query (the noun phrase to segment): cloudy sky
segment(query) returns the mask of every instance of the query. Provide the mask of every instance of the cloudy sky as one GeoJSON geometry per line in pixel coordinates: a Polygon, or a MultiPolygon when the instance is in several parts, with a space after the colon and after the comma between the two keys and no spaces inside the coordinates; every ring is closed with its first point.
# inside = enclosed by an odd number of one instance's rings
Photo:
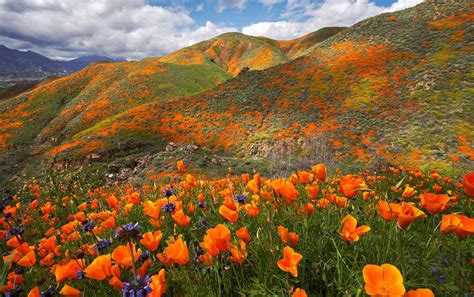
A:
{"type": "Polygon", "coordinates": [[[0,0],[0,43],[12,48],[35,51],[54,59],[69,59],[84,55],[97,54],[130,59],[139,59],[150,56],[161,56],[181,48],[226,32],[236,31],[251,35],[265,36],[276,39],[292,39],[326,26],[348,26],[368,17],[384,12],[399,10],[416,5],[423,0],[235,0],[0,0]]]}

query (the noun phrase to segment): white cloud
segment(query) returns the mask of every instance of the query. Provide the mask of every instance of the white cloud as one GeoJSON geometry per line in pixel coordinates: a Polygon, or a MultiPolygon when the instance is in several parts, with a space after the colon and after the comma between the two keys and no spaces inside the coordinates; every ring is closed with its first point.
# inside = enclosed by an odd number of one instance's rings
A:
{"type": "Polygon", "coordinates": [[[225,9],[232,8],[242,9],[245,7],[246,1],[247,0],[218,0],[218,2],[217,11],[220,12],[224,11],[225,9]]]}
{"type": "Polygon", "coordinates": [[[422,2],[422,0],[399,0],[394,3],[388,8],[383,11],[386,12],[391,12],[404,9],[407,8],[412,7],[422,2]]]}
{"type": "Polygon", "coordinates": [[[260,3],[266,7],[271,7],[275,5],[276,4],[284,2],[284,0],[258,0],[259,4],[260,3]]]}
{"type": "Polygon", "coordinates": [[[385,12],[398,10],[413,6],[423,1],[421,0],[399,0],[387,8],[379,6],[368,0],[326,0],[319,4],[309,0],[288,0],[286,7],[286,12],[281,16],[286,20],[275,22],[262,22],[249,25],[242,28],[242,33],[251,35],[264,36],[276,39],[292,39],[327,26],[349,26],[357,22],[372,16],[385,12]]]}
{"type": "Polygon", "coordinates": [[[176,8],[166,8],[148,5],[144,0],[79,0],[0,0],[0,44],[39,52],[53,58],[71,58],[88,54],[99,54],[132,59],[137,59],[149,56],[161,56],[188,45],[191,41],[196,42],[213,37],[228,31],[236,31],[235,28],[219,26],[210,22],[200,27],[196,26],[193,20],[185,10],[176,8]]]}

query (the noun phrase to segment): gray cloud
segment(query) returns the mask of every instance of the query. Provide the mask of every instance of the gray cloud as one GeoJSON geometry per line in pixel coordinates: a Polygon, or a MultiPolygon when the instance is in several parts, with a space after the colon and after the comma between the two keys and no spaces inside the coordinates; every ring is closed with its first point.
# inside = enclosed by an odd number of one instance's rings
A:
{"type": "Polygon", "coordinates": [[[228,8],[234,8],[243,9],[246,3],[246,0],[218,0],[218,6],[217,8],[218,12],[222,12],[224,10],[228,8]]]}

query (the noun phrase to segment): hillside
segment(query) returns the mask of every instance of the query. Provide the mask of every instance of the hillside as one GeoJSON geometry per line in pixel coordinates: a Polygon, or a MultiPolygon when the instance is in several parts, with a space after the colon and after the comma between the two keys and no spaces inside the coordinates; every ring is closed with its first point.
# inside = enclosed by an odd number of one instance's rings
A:
{"type": "Polygon", "coordinates": [[[472,131],[473,93],[469,83],[472,79],[472,71],[467,68],[467,62],[472,53],[469,36],[473,7],[465,2],[450,4],[426,2],[414,8],[391,14],[384,14],[361,22],[314,47],[310,53],[292,62],[257,72],[248,72],[221,85],[216,89],[191,97],[139,106],[75,135],[71,141],[62,144],[55,152],[75,151],[92,147],[85,139],[92,139],[103,147],[108,147],[113,140],[120,139],[124,133],[131,137],[158,137],[165,141],[194,142],[213,149],[267,157],[276,153],[283,155],[298,148],[302,153],[313,150],[308,140],[314,140],[332,149],[338,158],[364,163],[384,160],[399,163],[433,163],[443,166],[455,163],[459,166],[473,166],[472,131]]]}
{"type": "Polygon", "coordinates": [[[77,73],[37,88],[30,92],[0,103],[0,145],[6,153],[23,148],[25,161],[32,153],[35,159],[80,160],[92,157],[105,161],[136,153],[145,154],[162,150],[168,142],[194,143],[226,155],[290,160],[297,155],[315,160],[332,156],[330,162],[358,165],[385,162],[410,165],[415,163],[450,168],[454,163],[459,168],[472,168],[473,150],[472,114],[474,110],[472,99],[472,72],[467,65],[472,56],[472,19],[473,6],[465,2],[445,4],[428,1],[413,8],[390,14],[383,14],[361,22],[319,43],[312,45],[313,36],[301,38],[296,42],[280,42],[232,33],[192,46],[160,59],[149,58],[139,62],[95,65],[77,73]],[[259,71],[248,71],[233,78],[243,67],[266,68],[304,54],[295,60],[259,71]],[[258,57],[267,57],[252,60],[251,52],[258,57]],[[233,51],[222,50],[232,45],[233,51]]]}

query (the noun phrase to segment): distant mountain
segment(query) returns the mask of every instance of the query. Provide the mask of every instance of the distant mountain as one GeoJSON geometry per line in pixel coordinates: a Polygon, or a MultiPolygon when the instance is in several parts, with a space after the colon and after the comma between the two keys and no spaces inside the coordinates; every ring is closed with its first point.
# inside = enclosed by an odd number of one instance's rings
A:
{"type": "Polygon", "coordinates": [[[49,76],[63,76],[79,70],[87,66],[92,63],[102,61],[110,62],[125,61],[123,60],[117,60],[107,57],[94,55],[81,57],[79,58],[67,61],[61,61],[53,60],[32,51],[23,51],[12,49],[0,44],[0,80],[37,80],[45,78],[49,76]]]}

